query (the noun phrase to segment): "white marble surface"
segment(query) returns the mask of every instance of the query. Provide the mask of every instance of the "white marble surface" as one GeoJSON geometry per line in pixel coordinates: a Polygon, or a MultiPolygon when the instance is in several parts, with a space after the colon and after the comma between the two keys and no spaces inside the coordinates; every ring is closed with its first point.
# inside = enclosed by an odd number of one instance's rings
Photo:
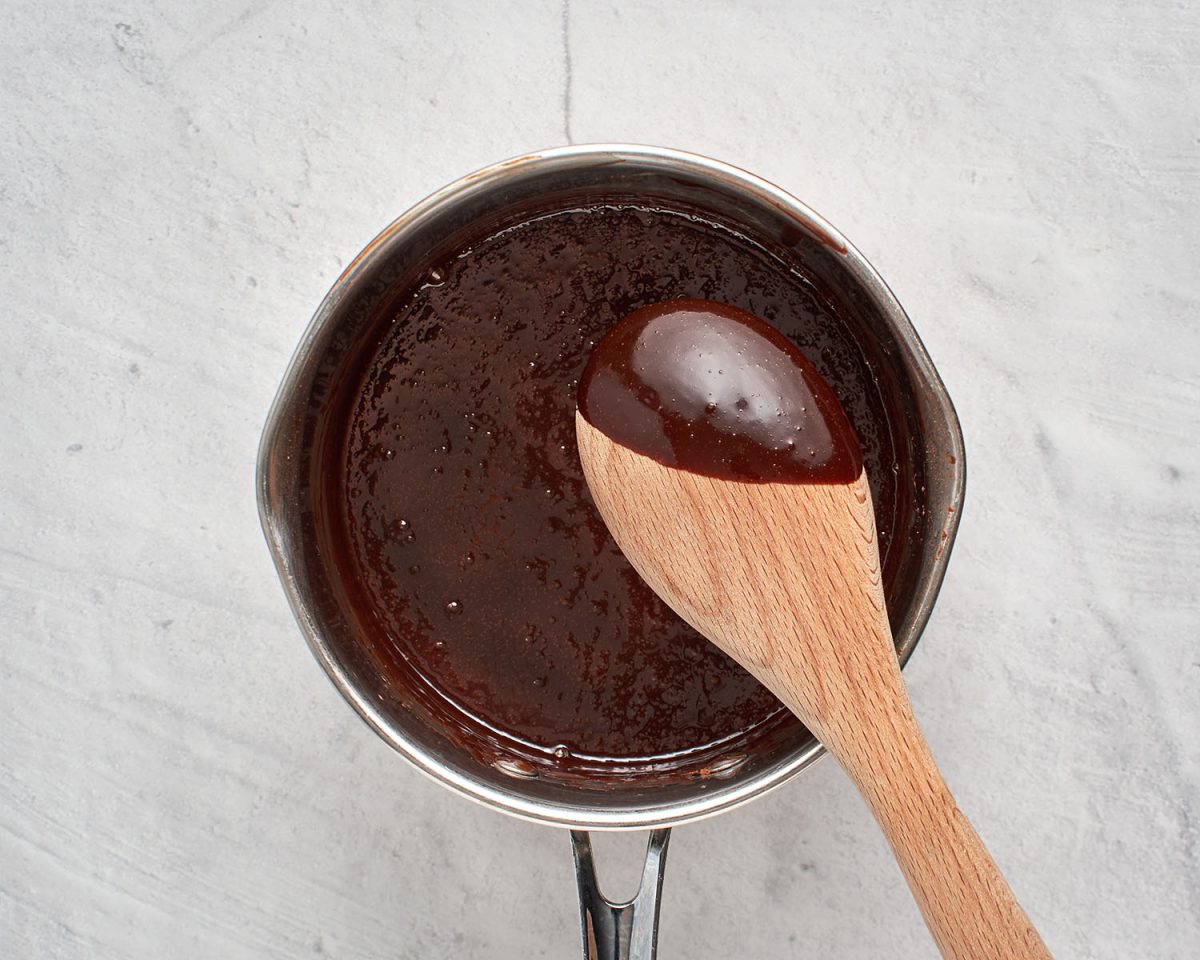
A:
{"type": "MultiPolygon", "coordinates": [[[[345,261],[395,214],[448,179],[497,159],[568,140],[653,142],[706,152],[768,176],[824,212],[873,259],[908,308],[957,402],[967,437],[972,472],[961,538],[937,611],[909,674],[916,707],[949,779],[1059,958],[1193,958],[1200,954],[1200,278],[1200,7],[1183,3],[704,3],[513,3],[9,2],[0,11],[0,877],[0,956],[15,958],[568,958],[577,952],[576,911],[566,836],[479,809],[414,774],[359,722],[312,661],[290,617],[259,532],[252,489],[255,445],[280,373],[309,315],[345,261]]],[[[739,811],[676,832],[663,904],[662,957],[931,958],[935,951],[866,811],[834,764],[824,761],[793,785],[739,811]]]]}

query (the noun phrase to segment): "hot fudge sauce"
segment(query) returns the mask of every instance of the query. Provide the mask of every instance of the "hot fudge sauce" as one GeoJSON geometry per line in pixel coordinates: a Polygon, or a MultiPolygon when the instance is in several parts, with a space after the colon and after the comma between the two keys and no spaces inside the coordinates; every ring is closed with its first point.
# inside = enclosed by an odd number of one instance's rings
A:
{"type": "MultiPolygon", "coordinates": [[[[858,338],[853,306],[794,259],[690,212],[617,201],[535,212],[461,238],[456,247],[381,293],[369,330],[334,374],[317,422],[312,469],[316,546],[322,564],[335,573],[338,603],[365,651],[397,695],[380,709],[418,709],[487,764],[516,757],[516,770],[561,779],[699,775],[730,754],[753,754],[759,745],[799,734],[798,722],[744,671],[682,622],[639,578],[613,543],[586,489],[573,436],[577,389],[592,348],[622,317],[671,298],[714,300],[763,318],[781,332],[775,344],[787,354],[791,344],[826,377],[859,437],[876,507],[886,583],[891,590],[909,532],[919,458],[914,430],[875,373],[885,362],[858,338]]],[[[734,397],[718,390],[711,423],[719,431],[734,397]]],[[[855,465],[829,461],[835,474],[855,465]]],[[[770,469],[786,471],[789,453],[770,469]]]]}
{"type": "Polygon", "coordinates": [[[862,473],[862,458],[857,439],[836,396],[813,365],[785,336],[754,316],[730,306],[703,300],[678,300],[655,304],[633,312],[603,337],[586,365],[579,389],[579,410],[589,423],[617,443],[669,466],[713,477],[743,482],[851,483],[862,473]]]}

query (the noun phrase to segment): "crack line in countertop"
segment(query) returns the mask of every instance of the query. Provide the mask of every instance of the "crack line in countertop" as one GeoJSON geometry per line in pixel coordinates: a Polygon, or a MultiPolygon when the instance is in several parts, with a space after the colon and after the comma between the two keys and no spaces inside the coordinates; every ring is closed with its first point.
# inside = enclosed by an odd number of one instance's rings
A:
{"type": "Polygon", "coordinates": [[[573,66],[572,62],[569,31],[570,27],[570,0],[563,0],[561,11],[561,34],[563,50],[563,59],[564,75],[562,99],[563,103],[563,129],[566,143],[572,146],[575,142],[572,135],[573,85],[573,66]]]}

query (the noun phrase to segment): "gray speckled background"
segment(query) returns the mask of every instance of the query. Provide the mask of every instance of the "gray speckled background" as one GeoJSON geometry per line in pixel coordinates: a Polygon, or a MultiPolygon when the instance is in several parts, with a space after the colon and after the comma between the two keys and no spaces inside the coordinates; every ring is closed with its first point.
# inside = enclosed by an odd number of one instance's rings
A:
{"type": "MultiPolygon", "coordinates": [[[[908,674],[917,710],[952,785],[1060,959],[1200,956],[1200,511],[1200,93],[1200,7],[1182,3],[662,3],[8,2],[0,12],[0,957],[11,958],[559,958],[578,950],[567,837],[479,809],[419,777],[357,721],[310,658],[286,607],[258,528],[253,493],[254,447],[277,380],[311,312],[344,263],[397,212],[458,174],[538,146],[606,139],[660,143],[706,152],[772,178],[829,217],[877,264],[915,320],[959,407],[972,473],[961,538],[936,614],[908,674]]],[[[793,785],[732,814],[676,832],[667,873],[662,957],[924,958],[935,953],[883,842],[844,776],[826,760],[793,785]]],[[[632,844],[623,842],[608,873],[630,879],[632,844]]]]}

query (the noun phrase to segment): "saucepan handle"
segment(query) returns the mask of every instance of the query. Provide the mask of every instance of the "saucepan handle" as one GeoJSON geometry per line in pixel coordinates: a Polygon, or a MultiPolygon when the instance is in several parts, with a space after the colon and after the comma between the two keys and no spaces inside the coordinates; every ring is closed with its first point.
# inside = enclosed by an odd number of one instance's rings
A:
{"type": "Polygon", "coordinates": [[[579,892],[583,951],[585,960],[654,960],[656,954],[660,898],[670,832],[670,828],[651,831],[640,886],[635,896],[630,901],[615,903],[602,896],[596,876],[590,837],[586,831],[571,831],[571,838],[579,892]]]}

